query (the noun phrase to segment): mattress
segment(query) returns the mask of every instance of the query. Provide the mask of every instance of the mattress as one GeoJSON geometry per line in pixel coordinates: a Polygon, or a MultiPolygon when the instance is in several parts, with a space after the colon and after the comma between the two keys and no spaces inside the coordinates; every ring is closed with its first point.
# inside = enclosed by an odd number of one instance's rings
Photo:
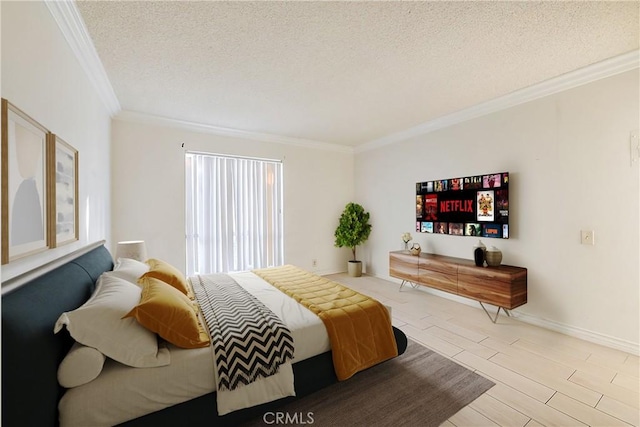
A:
{"type": "MultiPolygon", "coordinates": [[[[132,368],[108,359],[100,375],[94,380],[84,385],[67,390],[59,403],[60,423],[61,427],[72,426],[109,426],[124,422],[215,391],[215,373],[212,347],[193,349],[183,349],[167,344],[171,354],[171,363],[167,366],[152,368],[132,368]]],[[[316,315],[251,272],[230,274],[239,284],[267,306],[285,323],[292,333],[295,346],[294,363],[301,361],[330,350],[329,338],[323,323],[316,315]]]]}

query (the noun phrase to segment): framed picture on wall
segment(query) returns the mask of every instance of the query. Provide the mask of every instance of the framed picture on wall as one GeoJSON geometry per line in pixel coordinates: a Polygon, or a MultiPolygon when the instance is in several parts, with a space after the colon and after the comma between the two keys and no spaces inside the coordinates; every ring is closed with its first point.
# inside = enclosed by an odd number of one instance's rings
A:
{"type": "Polygon", "coordinates": [[[51,243],[50,239],[49,210],[50,197],[49,190],[50,186],[47,180],[48,155],[47,138],[48,130],[5,99],[1,99],[2,125],[1,148],[2,182],[1,194],[2,228],[2,248],[1,263],[6,264],[11,261],[49,248],[51,243]]]}
{"type": "Polygon", "coordinates": [[[51,192],[52,197],[51,222],[53,226],[51,230],[51,239],[52,247],[56,247],[79,240],[79,232],[78,181],[78,151],[55,134],[49,134],[49,143],[51,158],[50,174],[51,192]]]}

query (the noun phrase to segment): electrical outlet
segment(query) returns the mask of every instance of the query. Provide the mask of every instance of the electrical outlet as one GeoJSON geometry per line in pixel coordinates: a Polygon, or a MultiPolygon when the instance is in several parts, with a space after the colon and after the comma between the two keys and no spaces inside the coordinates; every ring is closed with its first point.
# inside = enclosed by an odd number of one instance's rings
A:
{"type": "Polygon", "coordinates": [[[315,267],[313,268],[317,267],[317,261],[316,259],[312,259],[312,267],[315,267]]]}
{"type": "Polygon", "coordinates": [[[586,245],[593,245],[595,244],[594,237],[594,231],[592,230],[581,230],[581,244],[586,245]]]}

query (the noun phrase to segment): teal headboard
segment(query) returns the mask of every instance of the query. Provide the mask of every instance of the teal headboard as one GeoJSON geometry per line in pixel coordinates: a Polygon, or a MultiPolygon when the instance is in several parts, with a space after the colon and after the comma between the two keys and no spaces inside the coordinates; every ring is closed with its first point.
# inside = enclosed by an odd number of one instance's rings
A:
{"type": "Polygon", "coordinates": [[[2,296],[2,426],[56,426],[58,422],[57,404],[64,390],[57,383],[57,367],[74,342],[65,330],[57,335],[53,333],[54,324],[62,312],[72,310],[83,304],[91,296],[100,273],[113,269],[112,257],[104,246],[100,246],[84,254],[2,296]]]}

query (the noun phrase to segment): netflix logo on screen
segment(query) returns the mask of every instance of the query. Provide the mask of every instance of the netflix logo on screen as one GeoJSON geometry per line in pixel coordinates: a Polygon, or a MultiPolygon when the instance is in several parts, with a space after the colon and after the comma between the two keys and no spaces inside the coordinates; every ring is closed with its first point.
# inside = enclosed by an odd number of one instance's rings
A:
{"type": "Polygon", "coordinates": [[[466,212],[473,213],[473,200],[447,200],[440,202],[440,212],[446,213],[451,212],[466,212]]]}
{"type": "Polygon", "coordinates": [[[455,235],[478,236],[500,238],[509,238],[509,172],[502,172],[479,175],[456,177],[445,179],[435,179],[428,181],[416,183],[416,222],[423,222],[419,232],[455,235]]]}

